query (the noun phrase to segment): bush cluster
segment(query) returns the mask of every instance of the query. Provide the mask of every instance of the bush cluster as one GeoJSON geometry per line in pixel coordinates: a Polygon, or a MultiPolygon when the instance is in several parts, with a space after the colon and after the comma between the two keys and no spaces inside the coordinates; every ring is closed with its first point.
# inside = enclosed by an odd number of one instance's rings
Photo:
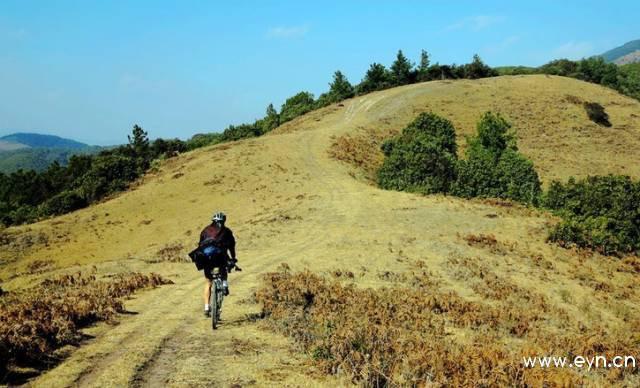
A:
{"type": "Polygon", "coordinates": [[[381,147],[386,159],[378,172],[378,184],[385,189],[409,191],[427,194],[438,193],[449,194],[465,198],[484,197],[508,199],[536,206],[540,205],[557,213],[563,220],[550,232],[549,239],[565,247],[573,245],[593,249],[606,255],[640,254],[640,183],[626,176],[596,176],[578,181],[571,179],[565,184],[553,182],[547,192],[543,195],[539,178],[532,162],[518,152],[516,142],[509,123],[499,115],[486,112],[477,124],[477,134],[469,139],[465,159],[457,159],[454,127],[449,121],[431,113],[422,113],[397,136],[384,142],[381,147]]]}
{"type": "Polygon", "coordinates": [[[510,199],[525,203],[537,204],[541,191],[541,184],[532,162],[518,152],[514,135],[509,132],[511,126],[502,116],[487,112],[482,117],[477,126],[477,135],[469,139],[466,154],[466,159],[458,161],[458,174],[451,193],[455,195],[467,198],[478,197],[488,197],[510,199]]]}
{"type": "Polygon", "coordinates": [[[173,283],[155,274],[146,275],[139,273],[118,274],[108,281],[99,280],[93,275],[85,275],[79,273],[72,275],[66,275],[50,279],[33,288],[17,293],[6,293],[0,296],[0,375],[4,377],[9,367],[40,367],[57,361],[54,356],[55,350],[65,345],[77,343],[81,338],[80,329],[96,322],[110,319],[117,313],[124,311],[123,298],[142,288],[151,287],[173,283]]]}
{"type": "Polygon", "coordinates": [[[506,198],[528,203],[537,203],[541,190],[540,182],[532,163],[517,151],[515,140],[509,131],[510,126],[505,119],[498,115],[487,112],[478,123],[476,136],[470,139],[465,159],[458,161],[455,137],[455,130],[451,122],[432,113],[423,113],[404,129],[400,135],[383,143],[382,148],[385,155],[385,160],[378,173],[378,182],[381,188],[426,193],[447,193],[467,198],[476,197],[487,197],[506,198]]]}
{"type": "Polygon", "coordinates": [[[575,245],[593,249],[607,255],[619,255],[631,253],[640,253],[640,186],[640,182],[631,180],[628,176],[595,176],[577,181],[572,178],[565,184],[558,182],[553,182],[545,196],[544,205],[561,216],[563,220],[551,232],[549,240],[554,241],[563,246],[575,245]]]}
{"type": "Polygon", "coordinates": [[[412,191],[426,194],[444,192],[448,192],[456,174],[457,150],[455,139],[455,130],[451,122],[432,113],[425,113],[420,115],[402,131],[400,135],[383,143],[382,148],[385,155],[385,161],[378,173],[378,181],[381,187],[387,189],[412,191]]]}

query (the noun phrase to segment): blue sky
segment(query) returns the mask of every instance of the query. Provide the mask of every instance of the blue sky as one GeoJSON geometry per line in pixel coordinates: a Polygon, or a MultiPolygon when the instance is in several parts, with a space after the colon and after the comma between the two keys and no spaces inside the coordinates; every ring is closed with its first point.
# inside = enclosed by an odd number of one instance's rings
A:
{"type": "Polygon", "coordinates": [[[353,83],[358,83],[371,62],[390,64],[399,48],[415,62],[422,48],[429,52],[434,63],[466,63],[477,52],[489,65],[538,65],[559,57],[574,59],[599,53],[640,37],[640,1],[544,1],[528,2],[504,1],[332,1],[314,2],[290,1],[237,1],[232,5],[209,1],[63,1],[1,0],[0,5],[0,135],[18,131],[48,133],[102,145],[125,142],[134,122],[144,127],[151,137],[189,137],[196,133],[222,130],[228,125],[251,121],[262,116],[270,101],[279,107],[286,98],[304,89],[317,95],[326,90],[334,70],[342,70],[353,83]]]}

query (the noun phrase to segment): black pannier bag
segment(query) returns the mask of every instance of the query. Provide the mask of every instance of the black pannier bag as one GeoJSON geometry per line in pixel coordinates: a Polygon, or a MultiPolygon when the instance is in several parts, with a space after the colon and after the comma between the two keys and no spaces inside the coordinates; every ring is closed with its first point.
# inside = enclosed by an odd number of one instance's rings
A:
{"type": "Polygon", "coordinates": [[[216,264],[221,266],[226,264],[226,255],[223,250],[216,246],[215,242],[210,242],[202,245],[190,252],[189,256],[196,266],[197,270],[202,270],[207,263],[216,264]]]}
{"type": "Polygon", "coordinates": [[[192,251],[188,254],[189,256],[196,266],[197,270],[202,270],[209,259],[202,251],[201,247],[198,247],[192,251]]]}

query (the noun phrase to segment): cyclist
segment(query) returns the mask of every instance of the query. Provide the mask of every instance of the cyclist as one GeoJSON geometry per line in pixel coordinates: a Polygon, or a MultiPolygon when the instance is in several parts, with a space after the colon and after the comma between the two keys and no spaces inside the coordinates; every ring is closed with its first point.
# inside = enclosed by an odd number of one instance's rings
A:
{"type": "Polygon", "coordinates": [[[235,247],[235,239],[231,230],[225,226],[226,216],[223,212],[216,212],[212,218],[212,223],[203,229],[200,235],[199,249],[209,258],[204,265],[204,275],[207,280],[204,290],[204,311],[207,317],[210,313],[210,307],[209,303],[213,276],[213,269],[217,267],[223,282],[223,286],[225,295],[229,295],[229,289],[227,280],[228,268],[233,268],[237,262],[235,247]]]}

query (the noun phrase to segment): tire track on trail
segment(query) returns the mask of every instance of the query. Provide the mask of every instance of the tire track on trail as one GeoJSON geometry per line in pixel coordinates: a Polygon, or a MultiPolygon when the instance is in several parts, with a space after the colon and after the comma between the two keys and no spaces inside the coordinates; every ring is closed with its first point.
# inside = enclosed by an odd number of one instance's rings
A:
{"type": "Polygon", "coordinates": [[[136,388],[145,387],[156,387],[165,386],[168,380],[168,376],[172,374],[175,369],[175,355],[184,344],[189,334],[185,326],[181,326],[161,341],[157,350],[133,377],[131,386],[136,388]]]}
{"type": "MultiPolygon", "coordinates": [[[[175,285],[167,286],[140,294],[136,315],[122,318],[118,326],[108,330],[77,350],[61,366],[68,363],[70,371],[55,369],[48,379],[41,380],[45,385],[53,381],[60,385],[84,387],[95,386],[125,386],[146,387],[163,386],[184,377],[178,369],[187,357],[199,357],[201,352],[206,352],[213,362],[237,361],[238,355],[225,351],[211,355],[209,350],[232,346],[239,332],[252,323],[246,317],[247,306],[241,305],[241,298],[249,298],[265,272],[276,270],[281,261],[297,263],[304,263],[306,253],[330,244],[336,237],[326,223],[353,224],[367,207],[360,199],[358,183],[352,180],[339,164],[328,156],[327,150],[331,145],[331,134],[345,132],[348,123],[355,117],[362,114],[383,98],[381,97],[353,102],[335,123],[314,130],[281,135],[292,137],[286,140],[285,160],[285,167],[295,166],[307,174],[294,178],[304,192],[319,197],[312,202],[317,211],[305,213],[305,226],[303,230],[295,224],[281,224],[275,232],[288,235],[285,244],[266,249],[252,248],[246,252],[247,262],[245,271],[230,278],[233,295],[225,301],[222,326],[211,336],[210,321],[201,317],[201,300],[202,274],[189,268],[193,275],[180,276],[175,285]]],[[[275,216],[299,213],[312,203],[277,199],[270,212],[275,216]]],[[[210,381],[212,369],[195,370],[192,378],[198,383],[210,381]]],[[[286,193],[292,189],[282,185],[282,191],[273,193],[273,198],[286,193]]],[[[247,227],[246,232],[257,231],[261,224],[247,227]]],[[[271,147],[282,147],[282,140],[275,139],[271,147]]],[[[225,376],[218,376],[215,381],[224,384],[225,376]]],[[[266,332],[260,336],[267,338],[276,334],[266,332]]],[[[271,141],[276,136],[264,139],[271,141]]]]}
{"type": "MultiPolygon", "coordinates": [[[[169,315],[175,308],[175,304],[170,302],[183,298],[193,293],[198,286],[197,282],[191,282],[184,285],[180,292],[176,292],[174,286],[168,285],[161,295],[151,292],[157,298],[142,311],[134,317],[123,320],[118,327],[114,328],[109,334],[117,339],[109,346],[113,351],[95,354],[91,359],[100,362],[93,362],[77,379],[75,383],[80,387],[93,386],[115,363],[126,355],[135,351],[138,339],[165,327],[169,330],[175,330],[171,324],[172,321],[162,317],[169,315]]],[[[178,319],[173,319],[173,322],[178,322],[178,319]]],[[[107,340],[102,338],[100,340],[107,340]]]]}
{"type": "MultiPolygon", "coordinates": [[[[196,331],[194,326],[201,326],[202,319],[198,319],[180,327],[163,339],[158,348],[133,377],[133,387],[151,387],[168,384],[176,370],[176,359],[191,349],[185,349],[186,344],[192,349],[208,348],[207,344],[212,341],[219,343],[229,339],[224,336],[233,326],[228,325],[235,320],[238,326],[247,325],[247,320],[228,313],[227,319],[213,335],[206,338],[194,338],[188,334],[196,331]]],[[[361,203],[352,193],[345,192],[344,188],[338,182],[342,175],[326,165],[335,162],[325,157],[329,136],[325,131],[309,131],[302,136],[301,142],[292,142],[296,150],[295,159],[303,162],[305,171],[313,175],[315,188],[322,187],[323,194],[327,196],[325,204],[343,214],[353,214],[353,210],[360,207],[361,203]]],[[[330,240],[329,228],[316,228],[321,234],[303,233],[301,238],[288,242],[286,246],[273,252],[262,255],[251,264],[261,263],[257,266],[246,267],[246,271],[231,279],[232,291],[235,285],[244,284],[244,296],[249,296],[247,285],[255,285],[261,276],[269,270],[273,270],[278,258],[291,259],[305,252],[311,246],[324,244],[330,240]]],[[[360,104],[343,119],[342,123],[347,122],[351,116],[361,111],[367,110],[381,98],[371,101],[367,104],[360,104]]],[[[237,309],[238,297],[224,299],[225,310],[232,312],[237,309]]],[[[320,215],[317,221],[321,223],[324,216],[320,215]]],[[[196,284],[202,284],[200,280],[195,280],[196,284]]],[[[205,322],[209,326],[209,319],[205,322]]]]}
{"type": "MultiPolygon", "coordinates": [[[[181,325],[162,339],[157,349],[144,363],[133,376],[130,385],[134,387],[156,387],[166,385],[172,375],[175,371],[176,359],[184,350],[185,346],[194,347],[198,345],[188,340],[195,331],[195,327],[201,325],[204,320],[210,328],[210,319],[203,320],[200,310],[193,311],[189,310],[190,318],[185,324],[181,325]]],[[[205,284],[199,271],[198,278],[192,282],[196,288],[201,287],[205,284]]],[[[232,280],[237,283],[249,275],[244,272],[232,280]]],[[[231,301],[227,298],[223,304],[226,310],[231,301]]],[[[222,324],[216,332],[224,331],[224,320],[222,324]]]]}

